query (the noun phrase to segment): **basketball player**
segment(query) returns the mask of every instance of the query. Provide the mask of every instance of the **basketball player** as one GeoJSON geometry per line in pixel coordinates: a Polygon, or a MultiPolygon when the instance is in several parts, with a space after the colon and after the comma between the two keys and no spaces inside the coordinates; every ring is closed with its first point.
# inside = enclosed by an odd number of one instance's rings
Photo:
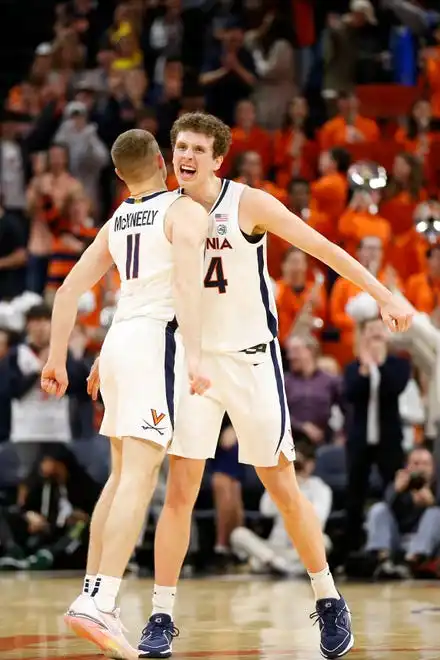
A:
{"type": "MultiPolygon", "coordinates": [[[[286,401],[277,332],[276,309],[266,264],[266,234],[268,230],[322,261],[369,293],[379,302],[385,323],[392,330],[405,331],[411,322],[412,310],[397,299],[364,268],[340,248],[312,229],[269,194],[216,176],[230,145],[230,129],[213,115],[189,112],[175,122],[171,134],[175,174],[183,191],[204,206],[210,214],[209,236],[206,242],[203,300],[202,346],[203,364],[215,384],[204,397],[191,397],[182,389],[171,449],[166,500],[156,529],[155,550],[155,579],[152,614],[138,646],[140,657],[170,657],[172,650],[172,640],[178,633],[173,622],[173,609],[177,582],[189,542],[191,515],[199,490],[206,459],[214,456],[223,414],[228,413],[239,440],[239,461],[255,466],[258,475],[282,515],[286,529],[310,576],[316,602],[316,617],[320,624],[322,656],[335,659],[348,652],[354,644],[349,608],[336,588],[327,563],[320,523],[311,504],[302,496],[296,480],[293,464],[295,454],[286,401]]],[[[99,376],[96,362],[89,380],[89,390],[95,397],[99,384],[99,376]]]]}
{"type": "Polygon", "coordinates": [[[397,299],[365,269],[345,252],[312,229],[268,193],[216,177],[230,143],[230,129],[211,114],[192,113],[183,115],[175,122],[171,134],[174,170],[181,188],[209,212],[211,224],[206,245],[202,337],[203,363],[215,384],[205,397],[190,397],[182,390],[174,437],[172,441],[166,501],[156,530],[155,581],[152,615],[139,644],[140,657],[167,657],[171,652],[171,641],[176,632],[172,619],[176,585],[189,541],[191,513],[198,494],[206,459],[214,456],[222,418],[227,411],[238,438],[240,462],[253,464],[261,480],[282,515],[288,533],[310,575],[316,600],[316,617],[320,623],[322,655],[327,658],[340,657],[349,651],[354,643],[348,607],[335,586],[327,564],[320,524],[312,506],[299,491],[293,465],[295,455],[286,402],[277,331],[276,309],[266,264],[266,233],[270,231],[322,261],[369,293],[378,301],[386,325],[393,330],[407,330],[413,311],[397,299]]]}
{"type": "Polygon", "coordinates": [[[114,319],[103,345],[100,364],[101,386],[105,409],[101,432],[111,438],[112,472],[97,504],[91,522],[91,542],[83,594],[76,599],[67,612],[66,622],[75,633],[92,641],[107,655],[114,658],[134,658],[138,655],[125,638],[115,603],[122,577],[140,532],[147,508],[156,484],[158,471],[172,436],[175,410],[174,389],[184,387],[193,393],[203,394],[210,384],[200,371],[201,333],[202,256],[208,227],[208,217],[202,206],[176,192],[167,192],[165,184],[166,168],[155,139],[147,131],[131,130],[119,136],[112,147],[112,158],[117,174],[127,185],[131,196],[122,203],[75,266],[55,296],[49,356],[41,377],[42,387],[49,394],[63,396],[68,384],[65,364],[69,337],[75,322],[79,297],[88,290],[115,264],[121,277],[121,293],[114,319]],[[181,377],[183,353],[175,338],[176,316],[185,350],[189,380],[181,377]]]}

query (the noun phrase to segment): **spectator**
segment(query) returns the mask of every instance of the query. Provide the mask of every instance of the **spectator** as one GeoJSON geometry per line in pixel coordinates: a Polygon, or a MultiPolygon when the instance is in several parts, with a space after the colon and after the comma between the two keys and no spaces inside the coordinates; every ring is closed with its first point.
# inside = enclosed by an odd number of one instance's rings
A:
{"type": "Polygon", "coordinates": [[[241,482],[243,478],[243,465],[238,462],[238,442],[233,428],[230,424],[224,426],[222,430],[214,459],[208,464],[212,474],[212,485],[216,519],[216,539],[214,548],[215,564],[217,568],[225,568],[230,561],[230,540],[232,532],[238,527],[242,527],[244,520],[244,515],[241,488],[241,482]]]}
{"type": "Polygon", "coordinates": [[[342,92],[348,93],[352,91],[356,81],[360,79],[355,74],[362,74],[362,83],[374,82],[377,74],[377,67],[374,63],[381,49],[377,33],[377,22],[374,9],[370,0],[350,0],[350,12],[341,17],[335,14],[329,14],[327,27],[324,33],[323,40],[324,74],[323,95],[328,99],[333,99],[342,92]]]}
{"type": "Polygon", "coordinates": [[[396,471],[402,467],[403,461],[402,438],[402,424],[399,413],[399,396],[404,390],[410,378],[410,364],[406,359],[388,354],[387,339],[387,331],[381,319],[372,319],[360,324],[359,333],[358,358],[346,367],[344,377],[344,394],[351,407],[351,412],[347,428],[348,485],[347,496],[347,549],[357,550],[361,544],[361,534],[364,506],[367,498],[369,478],[372,465],[377,464],[385,488],[393,481],[396,471]]]}
{"type": "Polygon", "coordinates": [[[29,118],[25,115],[10,111],[3,111],[1,119],[0,154],[0,184],[1,206],[8,212],[13,215],[17,222],[21,224],[23,231],[26,227],[25,215],[26,199],[25,193],[26,181],[26,154],[23,142],[20,138],[20,122],[29,118]]]}
{"type": "Polygon", "coordinates": [[[274,163],[276,170],[276,181],[280,187],[286,187],[292,178],[303,177],[308,180],[314,179],[317,152],[314,140],[314,133],[310,124],[308,103],[304,97],[298,96],[290,101],[280,130],[276,131],[274,138],[274,163]]]}
{"type": "Polygon", "coordinates": [[[83,252],[90,244],[97,233],[94,221],[91,216],[90,201],[81,189],[67,197],[60,212],[60,221],[53,240],[52,251],[49,263],[47,276],[46,297],[52,298],[57,290],[62,284],[73,266],[78,260],[83,252]]]}
{"type": "Polygon", "coordinates": [[[325,236],[330,240],[335,240],[337,237],[337,228],[340,215],[342,214],[346,207],[348,192],[347,172],[350,164],[350,156],[347,151],[342,148],[333,148],[328,151],[322,152],[320,156],[319,165],[321,176],[318,180],[313,182],[311,187],[312,197],[312,202],[311,207],[321,213],[325,213],[329,219],[328,232],[325,236]]]}
{"type": "Polygon", "coordinates": [[[100,208],[99,197],[99,178],[101,171],[108,161],[109,153],[105,145],[97,135],[96,126],[88,121],[87,110],[84,104],[80,102],[72,102],[66,107],[63,121],[53,140],[57,143],[66,144],[69,150],[70,167],[73,175],[80,181],[91,200],[95,211],[99,213],[100,208]]]}
{"type": "Polygon", "coordinates": [[[379,565],[375,575],[392,576],[398,574],[393,563],[398,560],[398,553],[405,551],[405,565],[416,575],[423,569],[423,565],[429,560],[437,558],[437,562],[429,568],[440,578],[440,501],[436,496],[434,458],[426,448],[416,448],[408,456],[406,467],[397,472],[393,483],[388,487],[384,501],[376,504],[370,509],[367,520],[367,539],[366,550],[375,554],[379,565]]]}
{"type": "Polygon", "coordinates": [[[422,188],[423,176],[422,166],[417,157],[412,154],[403,152],[395,157],[392,173],[385,188],[380,207],[380,215],[388,220],[391,226],[394,239],[390,247],[388,258],[390,263],[404,282],[412,275],[421,272],[425,267],[424,256],[426,248],[425,241],[418,234],[414,226],[414,215],[418,204],[426,199],[426,191],[422,188]]]}
{"type": "MultiPolygon", "coordinates": [[[[234,552],[239,556],[246,556],[250,561],[251,571],[259,573],[267,571],[285,575],[305,575],[306,572],[295,548],[293,548],[284,526],[282,518],[268,494],[264,492],[260,504],[260,511],[263,516],[275,519],[269,538],[265,540],[250,530],[244,527],[237,527],[231,534],[231,544],[234,552]]],[[[298,484],[302,493],[313,505],[321,523],[322,529],[324,529],[332,507],[332,491],[319,477],[313,476],[315,463],[313,449],[308,445],[297,445],[295,465],[298,484]]],[[[325,536],[327,551],[331,546],[330,539],[325,536]]]]}
{"type": "MultiPolygon", "coordinates": [[[[288,197],[287,204],[288,208],[305,222],[325,236],[329,230],[329,221],[327,215],[319,211],[315,208],[311,208],[311,192],[309,182],[303,179],[298,178],[292,179],[288,187],[288,197]]],[[[287,252],[291,246],[287,241],[273,234],[268,234],[268,241],[267,254],[269,272],[272,278],[276,279],[280,279],[282,272],[282,262],[287,252]]],[[[319,270],[322,269],[322,263],[314,260],[311,256],[308,259],[309,266],[319,270]]]]}
{"type": "Polygon", "coordinates": [[[68,151],[65,145],[58,144],[51,146],[48,153],[47,164],[44,153],[34,161],[34,176],[30,183],[27,193],[28,210],[31,217],[31,230],[28,248],[29,254],[27,277],[27,289],[39,294],[43,293],[46,285],[47,273],[54,235],[57,231],[61,210],[68,196],[81,190],[81,183],[68,172],[68,151]]]}
{"type": "Polygon", "coordinates": [[[406,126],[396,130],[395,139],[401,146],[402,150],[406,152],[415,154],[422,163],[428,157],[432,142],[438,132],[438,128],[433,121],[432,116],[432,108],[430,102],[424,99],[419,99],[414,104],[406,126]]]}
{"type": "Polygon", "coordinates": [[[6,442],[9,438],[10,434],[11,414],[11,402],[9,394],[9,390],[7,376],[7,355],[8,355],[11,343],[11,334],[8,329],[0,326],[0,443],[6,442]]]}
{"type": "Polygon", "coordinates": [[[332,440],[329,425],[333,406],[337,405],[343,410],[340,378],[332,376],[316,367],[319,351],[319,345],[316,339],[312,337],[293,337],[289,340],[287,351],[289,370],[285,375],[286,396],[293,432],[297,440],[301,439],[316,446],[332,440]]]}
{"type": "Polygon", "coordinates": [[[386,252],[389,246],[391,239],[391,228],[389,222],[378,214],[378,208],[380,197],[380,191],[374,190],[369,192],[364,190],[356,190],[347,209],[341,216],[338,225],[338,232],[345,249],[354,257],[358,248],[364,238],[369,237],[375,237],[379,239],[382,245],[382,249],[386,252]]]}
{"type": "Polygon", "coordinates": [[[99,494],[99,487],[79,465],[68,449],[61,446],[46,449],[41,459],[20,489],[20,504],[0,511],[0,543],[5,554],[0,560],[0,570],[22,569],[33,570],[46,570],[53,567],[69,568],[70,557],[82,547],[82,562],[86,553],[88,523],[99,494]]]}
{"type": "Polygon", "coordinates": [[[145,38],[147,42],[147,51],[149,55],[148,66],[154,84],[162,86],[165,77],[164,73],[167,60],[171,58],[176,61],[180,59],[182,52],[183,26],[181,15],[181,0],[168,0],[165,4],[164,11],[155,17],[151,23],[145,38]]]}
{"type": "Polygon", "coordinates": [[[9,397],[12,402],[11,441],[15,443],[25,471],[32,465],[41,448],[46,443],[69,443],[72,438],[69,404],[69,396],[85,396],[89,366],[82,360],[76,360],[69,352],[67,363],[69,382],[68,396],[59,399],[46,396],[41,390],[39,380],[41,370],[46,360],[49,342],[51,310],[43,304],[30,309],[26,316],[26,339],[10,351],[7,357],[7,368],[5,375],[9,384],[9,397]]]}
{"type": "Polygon", "coordinates": [[[405,290],[406,296],[412,305],[419,311],[430,315],[436,312],[440,306],[440,243],[436,243],[427,249],[427,270],[418,274],[413,275],[408,279],[405,290]]]}
{"type": "Polygon", "coordinates": [[[284,190],[279,188],[270,181],[264,178],[263,165],[260,153],[253,151],[246,151],[238,156],[236,164],[237,173],[236,180],[252,187],[264,190],[284,203],[286,200],[286,195],[284,190]]]}
{"type": "Polygon", "coordinates": [[[320,145],[322,150],[327,150],[336,147],[365,142],[376,142],[379,138],[379,129],[375,121],[359,115],[359,102],[356,96],[352,93],[349,94],[341,93],[338,99],[338,104],[339,114],[325,123],[321,129],[319,136],[320,145]]]}
{"type": "MultiPolygon", "coordinates": [[[[339,332],[339,338],[341,346],[340,356],[342,364],[345,364],[353,358],[354,342],[354,333],[355,323],[352,317],[347,313],[347,304],[360,293],[360,289],[351,282],[342,278],[338,278],[335,283],[330,294],[329,307],[330,320],[332,324],[339,332]]],[[[383,249],[382,244],[379,238],[366,236],[360,243],[356,256],[359,262],[383,283],[386,283],[388,278],[388,270],[384,267],[383,258],[383,249]]]]}
{"type": "Polygon", "coordinates": [[[257,81],[254,61],[251,53],[243,44],[244,34],[243,29],[237,19],[231,18],[227,20],[221,35],[220,46],[209,54],[205,60],[200,78],[200,83],[206,90],[206,111],[214,113],[229,125],[233,123],[235,105],[241,100],[249,97],[257,81]]]}
{"type": "Polygon", "coordinates": [[[21,294],[25,289],[25,285],[26,271],[25,266],[27,261],[26,244],[26,234],[24,226],[17,219],[13,212],[5,211],[0,205],[0,300],[10,300],[21,294]]]}
{"type": "Polygon", "coordinates": [[[295,92],[294,54],[289,20],[270,11],[264,18],[260,28],[253,33],[249,33],[247,43],[253,54],[259,79],[259,83],[254,93],[258,122],[262,127],[268,130],[279,129],[289,103],[295,92]]]}
{"type": "Polygon", "coordinates": [[[276,300],[279,321],[278,334],[280,343],[284,347],[294,332],[305,334],[312,333],[322,328],[327,315],[327,298],[323,286],[324,278],[320,272],[313,274],[309,273],[308,264],[308,258],[305,253],[294,247],[290,247],[283,258],[282,267],[282,278],[276,282],[276,300]]]}
{"type": "Polygon", "coordinates": [[[256,115],[255,104],[249,100],[242,100],[236,105],[235,116],[236,121],[231,133],[232,143],[229,151],[222,167],[222,171],[228,173],[230,167],[236,160],[239,155],[247,151],[259,152],[262,162],[264,176],[267,176],[272,163],[272,142],[270,134],[256,124],[256,115]]]}

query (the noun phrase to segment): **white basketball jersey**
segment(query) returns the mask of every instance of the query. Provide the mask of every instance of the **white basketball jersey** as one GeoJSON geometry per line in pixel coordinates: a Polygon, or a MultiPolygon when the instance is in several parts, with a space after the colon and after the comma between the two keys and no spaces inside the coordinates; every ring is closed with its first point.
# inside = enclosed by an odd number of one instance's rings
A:
{"type": "Polygon", "coordinates": [[[210,226],[205,253],[205,273],[203,295],[203,324],[202,341],[204,350],[220,352],[229,352],[242,351],[270,341],[277,336],[277,312],[266,262],[267,239],[265,235],[261,237],[247,237],[241,230],[239,224],[239,210],[240,198],[246,185],[228,180],[223,180],[220,193],[210,212],[210,226]]]}
{"type": "Polygon", "coordinates": [[[165,218],[168,208],[180,197],[177,192],[160,191],[141,198],[129,198],[122,203],[109,221],[109,249],[120,275],[121,281],[120,296],[114,318],[115,321],[141,316],[169,322],[175,315],[173,301],[172,280],[173,262],[172,247],[165,234],[164,227],[165,218]]]}

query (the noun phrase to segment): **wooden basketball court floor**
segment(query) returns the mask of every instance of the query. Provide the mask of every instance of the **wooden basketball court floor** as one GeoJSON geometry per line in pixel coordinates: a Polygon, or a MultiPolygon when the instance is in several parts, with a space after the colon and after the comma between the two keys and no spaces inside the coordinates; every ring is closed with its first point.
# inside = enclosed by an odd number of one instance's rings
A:
{"type": "MultiPolygon", "coordinates": [[[[183,580],[179,586],[176,621],[181,633],[174,643],[174,657],[179,659],[202,658],[224,659],[241,658],[316,660],[320,659],[318,626],[313,627],[308,615],[314,608],[308,581],[267,581],[260,578],[235,577],[219,579],[183,580]]],[[[380,584],[341,584],[341,589],[351,608],[356,642],[350,656],[355,660],[440,660],[440,591],[438,582],[380,584]]],[[[82,580],[78,577],[64,577],[45,575],[11,575],[0,576],[0,656],[2,660],[28,660],[39,659],[90,660],[102,658],[91,645],[70,635],[65,628],[62,615],[66,607],[76,596],[82,580]]],[[[122,619],[129,631],[127,635],[134,646],[150,610],[152,581],[129,578],[124,584],[121,597],[122,619]]]]}

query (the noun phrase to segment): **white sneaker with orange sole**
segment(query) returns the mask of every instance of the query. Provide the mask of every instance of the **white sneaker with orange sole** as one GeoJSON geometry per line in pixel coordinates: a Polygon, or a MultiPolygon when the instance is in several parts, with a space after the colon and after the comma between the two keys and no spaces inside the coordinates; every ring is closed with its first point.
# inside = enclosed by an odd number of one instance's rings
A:
{"type": "Polygon", "coordinates": [[[96,606],[94,599],[87,595],[81,595],[70,606],[64,617],[64,621],[74,634],[81,638],[85,639],[97,646],[106,657],[116,660],[134,660],[138,658],[138,651],[132,647],[124,635],[125,629],[120,619],[120,611],[116,609],[110,613],[100,611],[96,606]]]}

